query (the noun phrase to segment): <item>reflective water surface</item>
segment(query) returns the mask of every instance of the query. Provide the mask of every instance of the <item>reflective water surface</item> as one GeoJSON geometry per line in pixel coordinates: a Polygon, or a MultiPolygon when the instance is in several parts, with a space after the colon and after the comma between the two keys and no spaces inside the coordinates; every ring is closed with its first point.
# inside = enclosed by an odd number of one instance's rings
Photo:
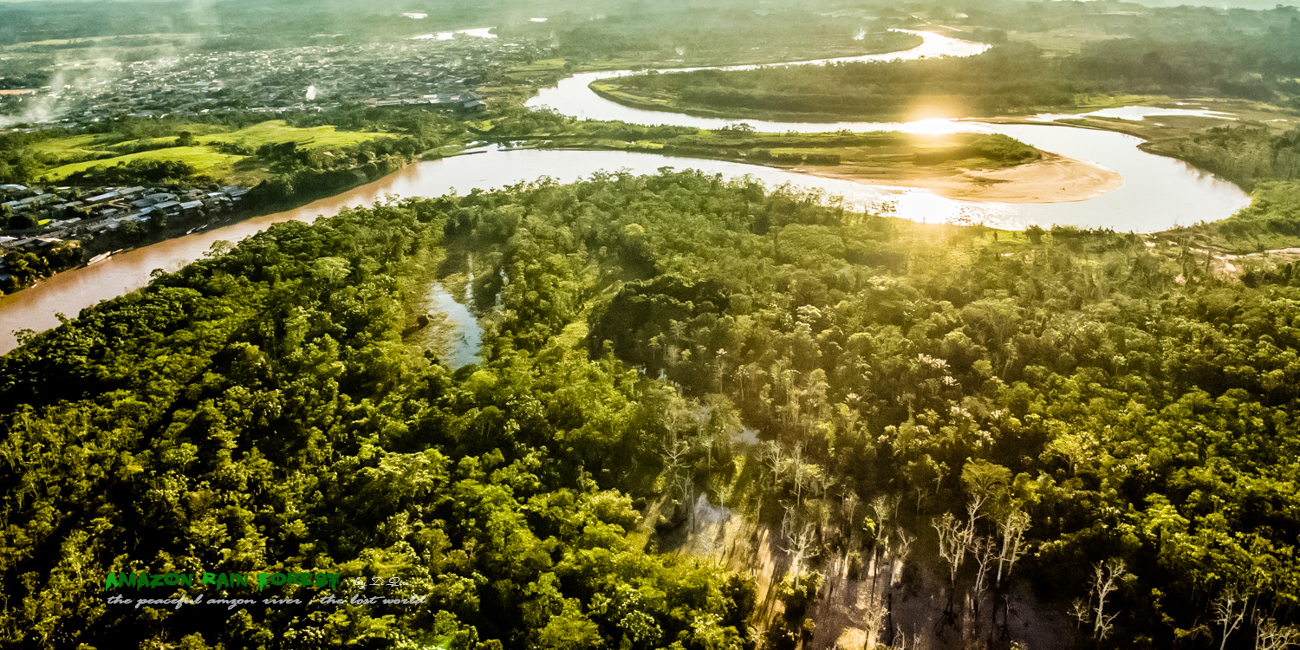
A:
{"type": "MultiPolygon", "coordinates": [[[[0,297],[0,354],[16,348],[15,330],[42,331],[58,325],[57,313],[73,317],[84,308],[146,285],[154,268],[172,272],[197,259],[218,240],[237,241],[284,220],[310,221],[320,216],[332,216],[345,207],[368,206],[389,196],[431,196],[500,187],[547,177],[569,183],[603,170],[650,174],[665,166],[696,169],[729,177],[750,176],[772,186],[788,184],[794,188],[843,196],[849,205],[924,222],[981,222],[1004,227],[1061,224],[1141,232],[1162,230],[1171,226],[1225,218],[1249,202],[1242,190],[1178,161],[1140,152],[1138,138],[1116,133],[1047,125],[996,125],[954,120],[929,120],[903,124],[749,122],[759,130],[813,132],[846,129],[858,132],[888,130],[928,133],[967,131],[1004,133],[1040,148],[1099,165],[1124,175],[1125,186],[1091,200],[1071,203],[1006,205],[949,200],[920,189],[882,187],[796,174],[762,166],[637,153],[596,151],[487,150],[483,153],[415,164],[397,174],[291,211],[256,218],[218,229],[165,241],[111,257],[95,265],[65,272],[17,294],[0,297]]],[[[665,124],[717,128],[729,121],[627,108],[600,98],[587,87],[593,79],[632,73],[625,71],[575,75],[540,93],[529,105],[553,107],[563,113],[591,119],[616,119],[641,124],[665,124]]],[[[923,32],[924,44],[907,52],[852,58],[864,61],[976,54],[988,46],[923,32]]],[[[465,307],[448,297],[442,307],[457,323],[465,319],[452,312],[465,307]]],[[[454,362],[471,359],[478,343],[467,340],[454,362]]]]}
{"type": "MultiPolygon", "coordinates": [[[[1225,218],[1248,204],[1250,198],[1238,187],[1176,160],[1139,151],[1140,138],[1112,132],[1053,125],[1004,125],[965,120],[936,119],[902,123],[858,122],[811,123],[711,118],[628,107],[602,98],[588,87],[596,79],[631,75],[634,70],[576,74],[541,92],[527,104],[537,107],[547,107],[572,117],[599,120],[618,120],[641,125],[669,125],[714,129],[742,121],[763,132],[791,132],[808,133],[844,130],[854,132],[898,131],[921,134],[968,132],[1003,133],[1039,148],[1115,171],[1125,178],[1125,186],[1087,201],[1046,204],[1002,204],[948,200],[925,191],[871,187],[843,191],[857,199],[869,196],[892,207],[895,216],[927,222],[963,220],[1010,228],[1057,224],[1145,232],[1225,218]]],[[[922,31],[924,45],[904,53],[875,55],[874,60],[909,59],[924,49],[925,56],[965,56],[983,51],[984,46],[922,31]]],[[[1183,108],[1125,107],[1096,111],[1090,115],[1136,119],[1158,115],[1194,115],[1217,117],[1211,110],[1183,108]]],[[[1042,122],[1078,115],[1041,115],[1042,122]]],[[[819,180],[805,180],[798,184],[825,187],[819,180]]],[[[691,165],[709,170],[707,161],[697,161],[691,165]]]]}

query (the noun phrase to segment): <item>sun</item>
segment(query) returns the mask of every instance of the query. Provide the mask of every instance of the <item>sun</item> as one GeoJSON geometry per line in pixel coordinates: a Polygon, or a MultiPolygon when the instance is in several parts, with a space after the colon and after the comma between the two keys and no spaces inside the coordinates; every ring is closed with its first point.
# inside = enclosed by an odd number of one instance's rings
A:
{"type": "Polygon", "coordinates": [[[922,135],[945,135],[963,132],[971,130],[968,126],[953,119],[937,118],[905,122],[899,130],[906,133],[922,135]]]}

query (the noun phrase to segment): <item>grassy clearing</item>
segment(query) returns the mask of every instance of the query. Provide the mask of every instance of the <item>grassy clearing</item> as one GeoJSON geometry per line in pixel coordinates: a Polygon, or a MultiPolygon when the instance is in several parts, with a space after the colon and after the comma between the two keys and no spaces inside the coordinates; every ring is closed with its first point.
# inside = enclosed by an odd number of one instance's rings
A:
{"type": "Polygon", "coordinates": [[[234,165],[245,158],[242,156],[220,153],[208,147],[199,146],[195,147],[174,147],[143,152],[99,160],[93,160],[61,166],[51,170],[46,174],[51,180],[56,181],[97,166],[111,166],[136,161],[159,161],[163,160],[184,162],[195,169],[195,173],[217,179],[229,177],[233,172],[234,165]]]}
{"type": "Polygon", "coordinates": [[[582,345],[588,333],[589,326],[584,317],[565,326],[560,334],[555,337],[554,342],[562,346],[569,348],[577,348],[582,345]]]}
{"type": "Polygon", "coordinates": [[[33,153],[48,160],[55,165],[64,165],[82,161],[110,157],[115,155],[99,135],[83,135],[72,137],[40,141],[31,146],[33,153]]]}
{"type": "Polygon", "coordinates": [[[505,76],[512,79],[527,78],[540,74],[562,71],[565,65],[565,60],[561,58],[553,58],[551,59],[537,60],[530,64],[516,66],[505,72],[505,76]]]}
{"type": "MultiPolygon", "coordinates": [[[[117,133],[105,134],[89,134],[38,141],[30,145],[32,153],[42,158],[45,163],[53,167],[58,167],[78,163],[112,158],[137,153],[146,149],[160,149],[175,144],[175,136],[133,139],[124,139],[122,135],[117,133]]],[[[184,124],[176,127],[177,132],[188,131],[196,135],[208,134],[223,131],[222,127],[204,124],[184,124]]]]}
{"type": "Polygon", "coordinates": [[[288,126],[284,121],[274,120],[233,131],[224,131],[218,126],[199,124],[177,126],[176,132],[187,131],[195,135],[195,146],[175,147],[176,136],[122,140],[119,134],[93,134],[46,140],[33,145],[34,152],[43,157],[53,168],[44,174],[53,182],[97,166],[114,166],[135,161],[177,161],[189,164],[200,174],[216,179],[233,179],[252,182],[262,177],[261,170],[254,170],[239,164],[252,156],[224,152],[219,149],[222,145],[237,145],[250,154],[265,144],[276,145],[295,141],[301,149],[326,149],[352,146],[392,134],[339,131],[331,126],[300,128],[288,126]]]}
{"type": "Polygon", "coordinates": [[[281,144],[295,141],[301,149],[353,146],[379,137],[392,135],[385,133],[370,133],[343,131],[338,131],[332,126],[324,126],[308,128],[299,128],[288,126],[282,119],[262,123],[235,131],[196,138],[202,144],[231,143],[250,148],[254,150],[265,144],[281,144]]]}

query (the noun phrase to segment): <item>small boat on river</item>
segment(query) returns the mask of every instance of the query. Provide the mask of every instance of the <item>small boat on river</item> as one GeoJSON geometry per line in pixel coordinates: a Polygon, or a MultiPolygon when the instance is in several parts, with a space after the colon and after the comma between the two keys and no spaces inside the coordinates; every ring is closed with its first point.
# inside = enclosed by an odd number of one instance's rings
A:
{"type": "Polygon", "coordinates": [[[122,251],[120,250],[119,250],[102,253],[91,258],[86,264],[88,266],[101,262],[107,259],[113,255],[122,251]]]}

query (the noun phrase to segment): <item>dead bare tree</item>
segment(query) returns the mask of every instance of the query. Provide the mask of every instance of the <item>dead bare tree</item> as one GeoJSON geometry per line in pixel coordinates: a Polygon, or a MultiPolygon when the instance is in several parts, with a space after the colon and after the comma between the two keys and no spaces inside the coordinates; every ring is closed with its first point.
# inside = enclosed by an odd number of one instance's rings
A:
{"type": "Polygon", "coordinates": [[[897,642],[894,647],[898,650],[907,650],[907,639],[904,631],[901,625],[896,625],[897,642]]]}
{"type": "Polygon", "coordinates": [[[967,537],[966,525],[956,519],[950,512],[946,512],[943,516],[932,520],[932,526],[936,529],[939,539],[939,554],[947,563],[950,569],[950,583],[955,589],[955,577],[963,561],[967,547],[965,541],[967,537]]]}
{"type": "Polygon", "coordinates": [[[968,548],[978,565],[975,587],[975,601],[977,611],[981,593],[986,589],[985,580],[992,564],[992,560],[996,554],[996,543],[992,537],[976,537],[968,548]]]}
{"type": "Polygon", "coordinates": [[[844,489],[845,494],[841,502],[841,510],[847,524],[847,531],[845,547],[845,552],[847,555],[856,530],[855,517],[857,507],[862,503],[856,491],[846,486],[844,489]]]}
{"type": "Polygon", "coordinates": [[[883,495],[873,499],[870,506],[877,525],[877,537],[887,539],[892,529],[897,528],[898,510],[901,499],[901,495],[883,495]]]}
{"type": "Polygon", "coordinates": [[[696,509],[694,499],[694,481],[692,476],[688,473],[679,476],[676,482],[676,486],[681,492],[681,501],[684,508],[685,508],[690,530],[692,533],[696,532],[696,518],[695,513],[696,509]]]}
{"type": "Polygon", "coordinates": [[[781,533],[784,539],[790,536],[798,523],[798,515],[797,508],[787,501],[778,501],[783,510],[781,526],[781,533]]]}
{"type": "Polygon", "coordinates": [[[763,463],[768,469],[772,476],[773,484],[779,484],[782,470],[787,461],[784,451],[780,444],[775,441],[768,441],[764,446],[761,456],[763,463]]]}
{"type": "Polygon", "coordinates": [[[674,480],[677,471],[686,465],[685,460],[690,450],[690,446],[688,442],[677,438],[674,431],[669,440],[664,446],[661,456],[670,481],[674,480]]]}
{"type": "Polygon", "coordinates": [[[887,526],[892,520],[892,512],[889,506],[889,499],[882,495],[872,500],[870,507],[875,521],[878,538],[886,533],[887,526]]]}
{"type": "Polygon", "coordinates": [[[882,554],[882,546],[886,554],[888,550],[888,530],[887,525],[892,522],[892,511],[890,507],[890,500],[885,495],[874,498],[870,504],[870,508],[874,516],[875,530],[875,538],[873,544],[873,560],[872,589],[874,593],[876,585],[876,578],[880,573],[879,567],[882,554]]]}
{"type": "Polygon", "coordinates": [[[1001,538],[1001,550],[998,557],[997,585],[1000,586],[1004,573],[1004,564],[1007,576],[1011,572],[1017,559],[1026,553],[1027,545],[1024,541],[1024,534],[1031,526],[1030,515],[1019,508],[1009,510],[1006,515],[997,521],[998,532],[1001,538]]]}
{"type": "Polygon", "coordinates": [[[856,491],[847,487],[845,489],[846,493],[841,503],[842,511],[847,521],[851,523],[855,521],[856,508],[862,503],[856,491]]]}
{"type": "Polygon", "coordinates": [[[983,516],[979,511],[985,500],[984,496],[977,496],[967,504],[968,522],[963,531],[962,545],[969,547],[972,543],[976,532],[976,521],[983,516]]]}
{"type": "Polygon", "coordinates": [[[1071,607],[1068,613],[1077,620],[1080,626],[1091,622],[1091,609],[1089,603],[1079,598],[1075,598],[1072,602],[1071,607]]]}
{"type": "Polygon", "coordinates": [[[897,530],[898,543],[891,575],[891,586],[898,586],[901,582],[902,570],[907,559],[910,554],[911,545],[918,538],[900,527],[897,530]]]}
{"type": "Polygon", "coordinates": [[[1277,622],[1271,618],[1256,617],[1255,650],[1286,650],[1294,645],[1300,644],[1300,629],[1293,625],[1279,626],[1277,622]]]}
{"type": "Polygon", "coordinates": [[[1215,621],[1221,625],[1223,629],[1220,650],[1226,646],[1227,638],[1242,624],[1247,612],[1250,598],[1250,594],[1245,592],[1236,584],[1229,584],[1214,602],[1215,621]]]}
{"type": "Polygon", "coordinates": [[[786,537],[787,546],[781,549],[791,556],[791,572],[794,577],[794,587],[799,588],[803,562],[816,556],[817,552],[815,548],[816,534],[815,528],[810,524],[805,524],[797,533],[792,530],[786,537]]]}
{"type": "Polygon", "coordinates": [[[918,483],[913,488],[916,495],[916,511],[918,515],[921,513],[922,504],[924,499],[930,495],[930,491],[924,484],[918,483]]]}
{"type": "Polygon", "coordinates": [[[864,650],[872,650],[879,645],[879,637],[884,628],[888,612],[888,608],[880,596],[873,594],[863,614],[863,623],[865,634],[864,650]]]}
{"type": "Polygon", "coordinates": [[[794,451],[791,461],[794,472],[794,484],[796,495],[796,502],[801,504],[803,488],[809,483],[810,479],[806,465],[803,462],[803,446],[801,442],[795,444],[794,451]]]}
{"type": "Polygon", "coordinates": [[[1113,626],[1113,621],[1119,614],[1105,614],[1106,597],[1118,589],[1120,583],[1127,575],[1125,562],[1117,557],[1103,562],[1099,562],[1094,565],[1094,578],[1090,596],[1096,598],[1097,603],[1094,609],[1093,627],[1094,639],[1101,640],[1107,637],[1113,626]]]}

